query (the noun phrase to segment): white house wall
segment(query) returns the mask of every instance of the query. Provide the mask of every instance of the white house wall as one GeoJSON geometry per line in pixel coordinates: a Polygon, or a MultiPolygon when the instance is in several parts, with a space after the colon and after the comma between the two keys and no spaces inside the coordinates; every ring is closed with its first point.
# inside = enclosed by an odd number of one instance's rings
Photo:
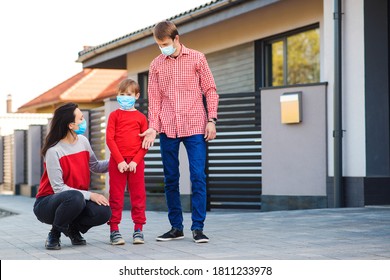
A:
{"type": "MultiPolygon", "coordinates": [[[[183,44],[190,48],[198,50],[206,54],[206,55],[222,51],[242,45],[246,43],[252,43],[257,40],[278,34],[315,23],[319,22],[322,27],[323,11],[323,4],[322,0],[290,0],[288,1],[281,1],[248,13],[243,16],[237,17],[187,33],[180,33],[182,29],[179,27],[180,39],[183,44]]],[[[150,45],[145,44],[144,48],[127,54],[127,70],[132,74],[147,71],[150,63],[160,52],[156,44],[150,45]]],[[[144,39],[148,41],[151,39],[144,39]]]]}
{"type": "MultiPolygon", "coordinates": [[[[366,168],[365,133],[365,99],[364,55],[364,35],[363,0],[343,0],[342,5],[342,89],[342,115],[344,135],[343,140],[343,176],[354,177],[364,177],[366,168]]],[[[323,57],[322,64],[324,72],[321,78],[323,82],[328,82],[328,87],[329,91],[328,98],[328,164],[329,176],[333,176],[333,114],[334,64],[334,21],[333,17],[334,7],[334,1],[328,0],[324,0],[324,38],[326,38],[322,52],[323,57]]]]}

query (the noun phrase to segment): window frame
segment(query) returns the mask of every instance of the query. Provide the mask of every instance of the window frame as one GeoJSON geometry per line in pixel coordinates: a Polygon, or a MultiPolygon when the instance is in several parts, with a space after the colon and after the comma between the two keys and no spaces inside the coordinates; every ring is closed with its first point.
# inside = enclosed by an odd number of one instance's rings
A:
{"type": "Polygon", "coordinates": [[[140,97],[146,100],[148,99],[148,94],[147,89],[148,91],[148,85],[149,71],[145,71],[145,72],[138,73],[138,81],[140,88],[140,97]]]}
{"type": "Polygon", "coordinates": [[[255,41],[255,82],[256,88],[272,87],[272,75],[268,75],[272,72],[272,64],[268,63],[270,60],[269,56],[272,54],[269,51],[269,47],[275,42],[282,41],[284,45],[283,54],[284,57],[283,62],[283,78],[284,82],[283,86],[287,86],[286,82],[287,80],[287,55],[287,41],[288,37],[310,30],[319,29],[320,27],[319,23],[309,25],[285,32],[274,35],[255,41]]]}

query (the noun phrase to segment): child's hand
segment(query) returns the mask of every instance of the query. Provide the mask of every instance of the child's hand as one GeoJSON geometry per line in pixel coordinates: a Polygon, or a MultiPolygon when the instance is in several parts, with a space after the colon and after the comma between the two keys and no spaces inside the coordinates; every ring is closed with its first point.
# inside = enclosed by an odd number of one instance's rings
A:
{"type": "Polygon", "coordinates": [[[129,171],[132,172],[136,173],[136,171],[137,163],[133,161],[131,161],[128,166],[129,171]]]}
{"type": "Polygon", "coordinates": [[[128,167],[127,163],[124,161],[122,161],[122,162],[118,164],[118,170],[122,173],[126,171],[127,171],[128,167]]]}

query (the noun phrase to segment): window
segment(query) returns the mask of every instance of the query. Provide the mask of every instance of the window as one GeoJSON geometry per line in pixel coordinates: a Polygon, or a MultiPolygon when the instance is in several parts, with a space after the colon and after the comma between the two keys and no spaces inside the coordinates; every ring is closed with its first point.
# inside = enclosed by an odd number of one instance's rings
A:
{"type": "Polygon", "coordinates": [[[262,56],[264,59],[264,71],[263,78],[265,87],[290,85],[299,84],[315,83],[320,81],[320,44],[319,27],[316,25],[278,36],[269,39],[263,40],[261,44],[262,48],[262,56]]]}
{"type": "Polygon", "coordinates": [[[138,82],[140,86],[140,97],[146,100],[147,99],[147,95],[148,83],[149,72],[147,71],[148,72],[143,72],[138,74],[138,82]]]}

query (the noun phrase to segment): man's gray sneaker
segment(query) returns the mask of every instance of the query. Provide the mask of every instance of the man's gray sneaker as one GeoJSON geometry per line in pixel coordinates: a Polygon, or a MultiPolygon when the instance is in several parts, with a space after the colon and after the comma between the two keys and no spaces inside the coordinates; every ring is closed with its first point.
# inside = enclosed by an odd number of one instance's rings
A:
{"type": "Polygon", "coordinates": [[[204,234],[202,230],[193,230],[192,233],[193,234],[193,238],[194,242],[199,243],[205,243],[209,242],[209,238],[205,235],[204,234]]]}
{"type": "Polygon", "coordinates": [[[112,245],[121,245],[125,244],[125,241],[122,237],[119,231],[112,231],[110,234],[110,241],[112,245]]]}
{"type": "Polygon", "coordinates": [[[159,241],[166,241],[182,239],[184,238],[184,235],[182,230],[179,230],[175,228],[172,228],[171,230],[162,235],[157,237],[156,240],[159,241]]]}
{"type": "Polygon", "coordinates": [[[133,244],[144,244],[144,236],[142,232],[143,231],[137,230],[133,233],[133,244]]]}

